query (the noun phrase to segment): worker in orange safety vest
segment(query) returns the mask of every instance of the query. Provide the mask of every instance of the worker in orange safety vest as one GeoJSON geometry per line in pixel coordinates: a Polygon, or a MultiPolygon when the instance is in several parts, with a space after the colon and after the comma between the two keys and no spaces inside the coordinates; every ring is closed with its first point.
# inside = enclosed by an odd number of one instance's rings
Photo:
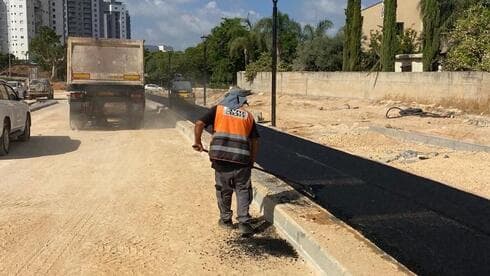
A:
{"type": "Polygon", "coordinates": [[[213,126],[213,134],[209,152],[209,156],[212,163],[212,167],[215,171],[216,191],[218,206],[220,213],[219,225],[226,228],[233,228],[231,204],[233,191],[236,191],[238,229],[242,235],[252,235],[254,230],[250,223],[249,207],[252,201],[252,194],[251,171],[257,155],[259,134],[252,114],[244,109],[250,91],[236,87],[230,89],[221,102],[212,108],[201,118],[195,123],[195,141],[193,148],[198,151],[203,151],[201,137],[204,129],[209,126],[213,126]]]}

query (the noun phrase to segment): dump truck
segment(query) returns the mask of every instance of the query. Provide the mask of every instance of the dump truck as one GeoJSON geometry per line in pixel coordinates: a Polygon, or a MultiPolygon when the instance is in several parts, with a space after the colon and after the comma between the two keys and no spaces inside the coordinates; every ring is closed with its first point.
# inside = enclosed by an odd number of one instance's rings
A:
{"type": "Polygon", "coordinates": [[[67,41],[67,86],[70,111],[70,125],[72,129],[83,129],[90,123],[95,125],[107,123],[110,118],[127,122],[131,128],[139,128],[142,124],[144,118],[145,102],[144,79],[144,42],[140,40],[102,39],[91,38],[69,37],[67,41]]]}

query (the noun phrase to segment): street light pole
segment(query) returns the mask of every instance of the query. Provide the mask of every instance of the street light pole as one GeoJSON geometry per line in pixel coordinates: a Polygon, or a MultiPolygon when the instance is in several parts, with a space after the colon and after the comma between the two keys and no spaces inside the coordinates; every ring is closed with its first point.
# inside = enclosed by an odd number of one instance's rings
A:
{"type": "Polygon", "coordinates": [[[168,56],[169,72],[170,77],[169,75],[169,77],[172,78],[172,68],[171,59],[172,51],[168,51],[168,56]]]}
{"type": "Polygon", "coordinates": [[[204,46],[204,81],[203,90],[204,88],[203,95],[203,105],[206,106],[207,92],[208,71],[207,60],[207,40],[208,36],[204,36],[204,35],[200,38],[203,40],[204,46]]]}
{"type": "Polygon", "coordinates": [[[8,63],[8,76],[10,79],[11,75],[11,64],[10,47],[10,41],[9,37],[10,33],[7,27],[7,37],[6,41],[7,47],[8,63]]]}
{"type": "Polygon", "coordinates": [[[277,4],[278,0],[273,0],[273,16],[272,37],[273,35],[272,42],[272,81],[271,98],[271,120],[272,126],[276,127],[276,84],[277,62],[277,4]]]}

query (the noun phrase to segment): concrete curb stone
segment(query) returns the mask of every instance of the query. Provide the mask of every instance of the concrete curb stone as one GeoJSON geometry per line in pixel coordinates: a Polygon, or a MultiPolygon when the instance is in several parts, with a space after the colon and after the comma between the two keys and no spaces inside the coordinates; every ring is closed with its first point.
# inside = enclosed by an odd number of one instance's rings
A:
{"type": "Polygon", "coordinates": [[[401,139],[439,147],[449,148],[454,150],[476,152],[490,152],[490,146],[481,145],[468,143],[450,139],[438,137],[416,132],[411,131],[409,132],[385,127],[371,126],[370,130],[389,136],[401,139]]]}

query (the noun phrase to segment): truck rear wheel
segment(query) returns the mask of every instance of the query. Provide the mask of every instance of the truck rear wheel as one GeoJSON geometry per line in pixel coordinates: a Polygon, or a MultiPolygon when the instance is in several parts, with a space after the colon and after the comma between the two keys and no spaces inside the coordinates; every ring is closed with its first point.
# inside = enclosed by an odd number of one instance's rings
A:
{"type": "Polygon", "coordinates": [[[84,129],[87,123],[87,120],[82,116],[76,114],[70,113],[70,128],[73,130],[80,130],[84,129]]]}

